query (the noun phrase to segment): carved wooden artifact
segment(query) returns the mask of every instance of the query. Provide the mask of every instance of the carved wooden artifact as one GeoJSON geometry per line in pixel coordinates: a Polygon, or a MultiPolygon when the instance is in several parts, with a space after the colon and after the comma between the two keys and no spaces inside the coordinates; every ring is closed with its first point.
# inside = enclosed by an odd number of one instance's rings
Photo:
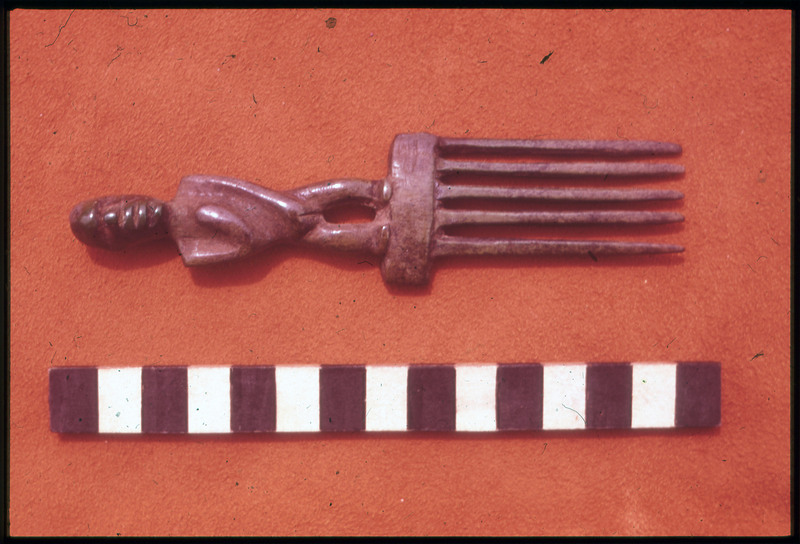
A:
{"type": "Polygon", "coordinates": [[[454,227],[474,225],[618,225],[635,226],[681,222],[684,216],[674,211],[657,211],[585,209],[585,203],[602,204],[678,200],[684,196],[675,190],[563,187],[563,181],[595,182],[601,186],[608,178],[636,180],[684,174],[682,165],[635,161],[631,159],[680,154],[678,144],[642,141],[514,140],[443,138],[424,133],[397,135],[392,146],[387,177],[374,181],[351,179],[331,180],[281,193],[236,179],[192,174],[182,179],[174,200],[167,202],[141,195],[116,195],[80,202],[69,215],[74,236],[88,245],[116,251],[144,241],[170,236],[175,242],[187,267],[239,259],[277,244],[304,244],[371,253],[382,258],[381,273],[388,284],[426,284],[434,258],[451,255],[531,255],[672,253],[683,251],[682,246],[644,242],[473,237],[451,232],[454,227]],[[326,221],[325,212],[350,201],[374,209],[372,222],[336,224],[326,221]],[[512,201],[547,204],[555,203],[584,205],[577,211],[475,209],[473,202],[512,201]],[[548,180],[557,187],[504,186],[496,182],[517,177],[548,180]],[[556,157],[557,163],[541,160],[556,157]]]}

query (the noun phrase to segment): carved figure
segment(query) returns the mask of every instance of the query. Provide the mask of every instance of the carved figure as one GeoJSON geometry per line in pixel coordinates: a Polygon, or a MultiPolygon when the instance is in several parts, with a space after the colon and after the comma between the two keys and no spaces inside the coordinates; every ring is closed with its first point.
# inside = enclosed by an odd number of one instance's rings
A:
{"type": "Polygon", "coordinates": [[[75,236],[85,244],[111,250],[121,250],[133,244],[170,236],[176,243],[186,266],[197,266],[242,258],[277,244],[303,244],[366,252],[382,257],[381,273],[387,283],[424,284],[429,280],[432,259],[449,255],[628,254],[683,252],[681,246],[638,242],[477,238],[447,233],[451,226],[485,224],[589,225],[608,224],[641,225],[683,221],[681,213],[662,211],[496,211],[452,208],[450,204],[457,201],[519,200],[549,202],[586,202],[601,203],[682,199],[682,193],[671,190],[544,187],[503,187],[485,181],[502,176],[559,179],[587,178],[601,182],[610,177],[637,178],[681,175],[684,171],[681,165],[629,161],[635,157],[680,154],[681,148],[676,144],[645,141],[509,140],[443,138],[424,133],[397,135],[392,147],[387,178],[374,181],[347,179],[327,181],[286,192],[277,192],[238,179],[193,174],[182,179],[174,200],[167,202],[141,195],[108,196],[79,203],[70,213],[70,223],[75,236]],[[374,209],[376,217],[369,223],[329,224],[323,214],[334,206],[354,201],[374,209]],[[538,156],[607,159],[602,161],[530,162],[511,161],[499,162],[495,158],[528,158],[538,156]],[[483,185],[453,182],[463,176],[479,177],[483,185]]]}

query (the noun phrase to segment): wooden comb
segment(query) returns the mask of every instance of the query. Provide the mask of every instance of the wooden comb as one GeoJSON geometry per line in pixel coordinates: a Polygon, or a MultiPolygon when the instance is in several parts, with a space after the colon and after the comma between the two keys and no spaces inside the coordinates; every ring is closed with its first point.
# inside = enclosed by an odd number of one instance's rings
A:
{"type": "Polygon", "coordinates": [[[112,250],[167,236],[174,240],[187,267],[239,259],[277,244],[303,244],[341,250],[366,252],[382,258],[381,271],[387,284],[424,284],[429,281],[432,261],[438,257],[458,255],[597,255],[671,253],[684,251],[682,246],[647,242],[478,236],[457,232],[463,227],[528,225],[559,228],[568,226],[633,228],[680,222],[685,218],[678,212],[631,209],[608,210],[608,206],[627,206],[650,202],[681,200],[684,194],[674,190],[604,187],[611,180],[627,183],[661,177],[674,177],[685,173],[680,164],[647,162],[640,159],[680,154],[678,144],[648,141],[553,140],[511,140],[444,138],[424,133],[397,135],[391,149],[388,175],[382,180],[335,179],[280,193],[244,181],[225,177],[193,175],[181,179],[175,199],[168,202],[141,195],[121,195],[98,198],[77,204],[69,216],[74,235],[86,244],[112,250]],[[370,222],[330,223],[325,216],[330,210],[351,202],[375,211],[370,222]],[[504,209],[496,205],[503,202],[531,206],[577,206],[581,209],[504,209]],[[545,186],[519,185],[519,180],[545,182],[545,186]]]}

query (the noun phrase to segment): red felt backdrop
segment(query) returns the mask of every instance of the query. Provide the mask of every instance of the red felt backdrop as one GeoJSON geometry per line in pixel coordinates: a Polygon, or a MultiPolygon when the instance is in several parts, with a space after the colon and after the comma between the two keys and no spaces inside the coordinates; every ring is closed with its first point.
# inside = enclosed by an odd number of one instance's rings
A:
{"type": "Polygon", "coordinates": [[[11,295],[10,530],[13,535],[363,534],[698,535],[786,534],[790,529],[790,12],[528,11],[17,11],[10,16],[11,146],[11,295]],[[280,249],[238,264],[189,271],[168,243],[119,255],[89,251],[72,236],[67,223],[68,210],[79,200],[110,193],[139,192],[169,200],[183,174],[226,174],[282,190],[334,177],[382,178],[393,135],[416,130],[448,136],[660,139],[682,143],[686,177],[657,184],[685,192],[683,227],[649,232],[649,239],[686,246],[682,257],[630,259],[454,259],[438,263],[428,289],[387,289],[366,257],[280,249]],[[623,433],[265,437],[61,437],[48,430],[47,369],[67,365],[306,364],[508,362],[718,360],[722,363],[722,424],[719,430],[623,433]]]}

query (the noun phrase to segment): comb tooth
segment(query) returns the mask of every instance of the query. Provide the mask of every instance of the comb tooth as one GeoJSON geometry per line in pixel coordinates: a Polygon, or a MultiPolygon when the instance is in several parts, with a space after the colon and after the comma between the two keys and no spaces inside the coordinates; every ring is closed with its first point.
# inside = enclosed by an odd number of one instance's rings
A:
{"type": "Polygon", "coordinates": [[[485,199],[518,199],[548,201],[574,201],[597,202],[603,201],[610,202],[635,201],[679,200],[684,196],[681,192],[672,190],[658,190],[640,189],[626,190],[604,189],[566,189],[544,188],[519,188],[480,186],[448,185],[440,185],[437,190],[437,198],[441,200],[470,198],[485,199]]]}
{"type": "Polygon", "coordinates": [[[449,236],[444,236],[437,240],[432,250],[433,256],[508,255],[516,256],[535,255],[578,255],[590,253],[594,255],[625,254],[655,254],[684,252],[684,247],[676,245],[634,242],[559,240],[511,239],[486,239],[449,236]]]}
{"type": "Polygon", "coordinates": [[[438,145],[441,151],[456,154],[513,154],[524,155],[547,154],[584,154],[614,156],[618,157],[635,156],[676,155],[681,153],[682,149],[680,145],[666,142],[648,141],[581,140],[530,140],[494,139],[439,138],[438,145]]]}
{"type": "Polygon", "coordinates": [[[612,176],[652,176],[675,175],[684,174],[684,166],[675,164],[637,163],[581,162],[559,163],[512,163],[469,161],[452,160],[439,158],[436,162],[436,167],[439,173],[446,175],[451,174],[469,174],[504,175],[534,177],[593,176],[599,177],[612,176]]]}
{"type": "Polygon", "coordinates": [[[501,211],[457,210],[441,209],[436,212],[437,223],[442,226],[458,224],[545,224],[554,225],[577,224],[628,224],[637,225],[670,223],[683,221],[684,217],[678,212],[619,211],[546,212],[532,211],[501,211]]]}

